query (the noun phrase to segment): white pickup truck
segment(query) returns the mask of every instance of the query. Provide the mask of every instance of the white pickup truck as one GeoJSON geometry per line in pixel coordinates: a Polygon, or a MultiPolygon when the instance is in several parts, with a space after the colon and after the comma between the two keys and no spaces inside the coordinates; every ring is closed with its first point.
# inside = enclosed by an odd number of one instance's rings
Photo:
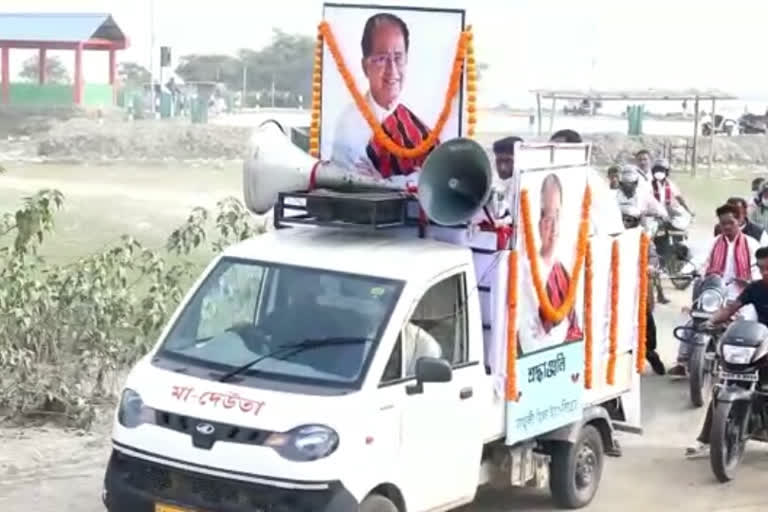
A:
{"type": "MultiPolygon", "coordinates": [[[[493,369],[488,352],[492,332],[503,338],[505,321],[495,323],[491,297],[505,296],[506,275],[487,271],[495,265],[505,266],[510,251],[439,241],[458,229],[433,227],[433,237],[419,238],[411,228],[373,230],[293,225],[229,247],[211,262],[173,315],[155,347],[129,374],[117,412],[103,498],[109,512],[252,512],[307,511],[418,512],[450,510],[473,501],[480,486],[549,486],[557,506],[576,508],[589,504],[597,490],[606,455],[619,455],[613,427],[629,422],[626,411],[638,406],[639,390],[631,363],[633,347],[620,351],[619,370],[626,385],[594,390],[580,398],[574,419],[547,431],[509,437],[511,406],[498,385],[505,378],[493,369]]],[[[537,380],[531,370],[519,377],[521,389],[537,380]]],[[[586,178],[583,162],[572,166],[586,178]]]]}

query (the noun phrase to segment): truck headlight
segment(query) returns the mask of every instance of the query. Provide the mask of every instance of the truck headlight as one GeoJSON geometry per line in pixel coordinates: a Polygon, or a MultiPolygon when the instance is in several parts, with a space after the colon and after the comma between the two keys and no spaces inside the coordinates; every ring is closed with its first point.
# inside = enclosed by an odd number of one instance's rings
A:
{"type": "Polygon", "coordinates": [[[118,408],[118,421],[124,428],[135,428],[143,424],[147,423],[151,424],[155,422],[153,409],[145,405],[140,395],[135,391],[127,387],[123,392],[118,408]]]}
{"type": "Polygon", "coordinates": [[[742,365],[749,364],[757,348],[732,345],[723,345],[722,348],[723,359],[728,363],[742,365]]]}
{"type": "Polygon", "coordinates": [[[709,313],[714,313],[722,307],[723,301],[723,296],[718,292],[714,290],[705,290],[701,295],[699,299],[699,303],[702,311],[709,313]]]}
{"type": "Polygon", "coordinates": [[[284,458],[300,462],[317,460],[331,455],[337,448],[339,444],[339,437],[335,430],[323,425],[304,425],[283,433],[274,433],[266,440],[265,445],[273,448],[284,458]]]}

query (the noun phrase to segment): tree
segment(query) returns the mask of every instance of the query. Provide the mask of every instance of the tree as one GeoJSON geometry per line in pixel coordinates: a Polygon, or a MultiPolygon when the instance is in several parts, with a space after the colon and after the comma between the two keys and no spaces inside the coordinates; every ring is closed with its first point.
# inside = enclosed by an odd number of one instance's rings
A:
{"type": "Polygon", "coordinates": [[[242,63],[235,57],[227,55],[222,55],[214,54],[208,55],[192,54],[181,57],[176,72],[185,82],[206,81],[224,82],[231,90],[240,90],[242,82],[242,63]]]}
{"type": "Polygon", "coordinates": [[[306,103],[311,96],[312,69],[313,65],[315,40],[310,36],[288,34],[275,28],[272,41],[268,46],[259,51],[241,49],[238,53],[239,57],[248,67],[247,85],[249,90],[256,91],[271,92],[273,81],[275,90],[288,93],[297,101],[300,95],[306,103]]]}
{"type": "Polygon", "coordinates": [[[98,406],[113,401],[111,381],[151,347],[166,321],[201,268],[186,256],[207,247],[214,255],[230,244],[252,237],[265,230],[265,225],[255,225],[245,205],[236,198],[226,198],[219,202],[215,212],[195,207],[185,223],[170,235],[165,248],[151,249],[125,234],[119,242],[63,266],[48,263],[37,251],[53,231],[55,214],[63,206],[64,196],[57,190],[42,190],[24,200],[16,212],[0,213],[0,384],[0,419],[59,418],[71,426],[88,427],[95,418],[98,406]]]}
{"type": "Polygon", "coordinates": [[[120,63],[118,70],[118,76],[120,81],[123,85],[136,86],[140,86],[150,82],[151,78],[150,72],[143,66],[137,63],[128,61],[120,63]]]}
{"type": "MultiPolygon", "coordinates": [[[[204,55],[196,54],[183,56],[176,71],[185,81],[212,81],[223,82],[230,90],[239,91],[242,87],[244,65],[246,68],[246,84],[249,93],[258,97],[262,105],[271,105],[273,85],[276,93],[275,105],[284,106],[308,105],[311,94],[312,71],[314,58],[315,39],[309,36],[286,33],[278,29],[274,29],[271,43],[260,50],[241,48],[235,57],[227,55],[204,55]]],[[[478,79],[482,79],[483,73],[489,68],[486,63],[478,62],[477,67],[478,79]]]]}
{"type": "MultiPolygon", "coordinates": [[[[71,83],[71,79],[69,73],[58,57],[49,57],[45,59],[46,82],[50,83],[65,84],[71,83]]],[[[34,56],[27,59],[23,62],[22,69],[18,76],[29,81],[37,81],[39,77],[39,60],[38,56],[34,56]]]]}
{"type": "Polygon", "coordinates": [[[282,104],[297,105],[299,95],[307,102],[311,95],[311,78],[314,53],[314,39],[308,36],[288,34],[279,30],[274,30],[272,42],[262,50],[240,49],[235,56],[216,54],[207,55],[195,54],[182,56],[175,72],[186,81],[213,81],[222,82],[231,90],[239,91],[242,87],[244,67],[247,68],[246,83],[248,91],[266,98],[266,102],[271,102],[271,93],[273,85],[282,104]]]}

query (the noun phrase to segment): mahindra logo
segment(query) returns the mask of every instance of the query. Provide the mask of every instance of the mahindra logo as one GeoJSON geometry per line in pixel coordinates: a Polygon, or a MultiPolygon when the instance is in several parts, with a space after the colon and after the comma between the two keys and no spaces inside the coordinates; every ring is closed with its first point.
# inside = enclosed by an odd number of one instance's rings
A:
{"type": "Polygon", "coordinates": [[[203,435],[207,436],[212,435],[215,431],[215,427],[212,425],[208,423],[200,423],[195,426],[197,432],[203,435]]]}

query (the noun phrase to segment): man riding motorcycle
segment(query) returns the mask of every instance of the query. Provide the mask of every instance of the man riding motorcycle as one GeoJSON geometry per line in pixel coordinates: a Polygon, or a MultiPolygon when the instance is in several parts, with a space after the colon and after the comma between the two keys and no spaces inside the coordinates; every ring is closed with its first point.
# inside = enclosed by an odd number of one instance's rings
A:
{"type": "MultiPolygon", "coordinates": [[[[656,351],[657,345],[657,336],[656,325],[653,313],[654,302],[653,293],[647,293],[647,302],[646,322],[647,326],[646,337],[646,359],[650,364],[656,374],[664,376],[666,369],[660,357],[656,351]]],[[[640,225],[642,218],[642,212],[637,206],[626,203],[620,206],[625,229],[632,229],[640,225]]],[[[648,244],[649,248],[648,264],[649,262],[648,270],[650,277],[656,275],[659,263],[655,248],[653,244],[648,244]]]]}
{"type": "MultiPolygon", "coordinates": [[[[719,220],[721,234],[714,238],[707,253],[706,260],[700,268],[700,274],[706,276],[713,274],[721,276],[727,283],[728,300],[735,300],[744,288],[744,283],[758,278],[756,268],[753,264],[754,256],[760,247],[758,241],[744,234],[739,227],[737,222],[738,212],[737,208],[729,204],[725,204],[716,209],[716,214],[719,220]]],[[[691,351],[691,344],[681,342],[678,349],[677,364],[669,370],[668,374],[673,377],[687,377],[687,366],[691,351]]]]}
{"type": "MultiPolygon", "coordinates": [[[[635,165],[625,164],[620,171],[619,180],[619,186],[615,193],[620,208],[634,206],[640,211],[642,228],[653,239],[658,228],[658,218],[665,222],[669,219],[667,211],[661,203],[654,198],[652,194],[643,192],[639,185],[641,179],[640,172],[635,165]]],[[[658,303],[666,304],[670,301],[665,297],[660,279],[656,276],[653,281],[658,303]]]]}
{"type": "Polygon", "coordinates": [[[655,198],[666,207],[671,218],[681,206],[692,218],[694,214],[689,207],[676,184],[669,179],[670,166],[666,159],[657,159],[652,166],[652,186],[655,198]]]}
{"type": "MultiPolygon", "coordinates": [[[[754,308],[759,322],[768,325],[768,247],[761,247],[755,251],[754,256],[759,270],[760,278],[749,283],[735,300],[728,303],[713,315],[708,322],[708,327],[711,328],[718,324],[729,321],[742,307],[750,305],[754,308]]],[[[707,409],[707,413],[695,446],[689,447],[686,451],[686,455],[690,457],[703,455],[707,454],[709,447],[708,445],[712,420],[712,409],[711,405],[707,409]]]]}

